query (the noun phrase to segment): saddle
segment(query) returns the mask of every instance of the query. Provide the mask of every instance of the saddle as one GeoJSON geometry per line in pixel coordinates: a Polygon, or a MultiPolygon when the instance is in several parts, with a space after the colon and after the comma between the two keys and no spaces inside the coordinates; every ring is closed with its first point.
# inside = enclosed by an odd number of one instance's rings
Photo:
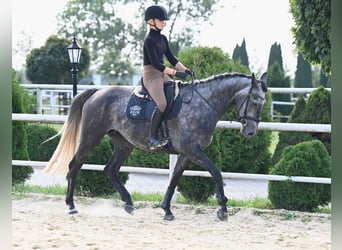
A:
{"type": "MultiPolygon", "coordinates": [[[[155,102],[153,100],[149,94],[143,83],[143,81],[141,78],[141,85],[137,86],[134,90],[129,99],[128,104],[126,110],[126,114],[129,119],[136,122],[142,122],[151,121],[152,114],[156,106],[155,102]]],[[[164,121],[168,120],[177,116],[180,110],[182,102],[179,93],[179,88],[178,83],[172,81],[169,82],[164,84],[164,90],[167,102],[167,106],[164,115],[163,119],[164,121]]]]}

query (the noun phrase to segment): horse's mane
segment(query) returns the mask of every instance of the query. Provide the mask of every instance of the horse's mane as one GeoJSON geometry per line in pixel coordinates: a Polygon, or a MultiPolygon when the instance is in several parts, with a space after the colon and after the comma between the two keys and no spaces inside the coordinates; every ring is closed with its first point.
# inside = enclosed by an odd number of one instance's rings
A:
{"type": "Polygon", "coordinates": [[[230,78],[241,77],[251,78],[251,76],[245,75],[247,74],[232,72],[234,73],[225,73],[214,75],[204,79],[200,79],[197,83],[202,84],[204,84],[214,80],[221,80],[226,78],[230,78]]]}
{"type": "MultiPolygon", "coordinates": [[[[199,84],[205,84],[211,82],[215,80],[220,80],[228,78],[242,77],[246,78],[251,79],[251,76],[242,73],[233,72],[229,73],[224,73],[211,76],[203,79],[195,80],[194,84],[196,85],[199,84]]],[[[267,87],[265,83],[261,82],[262,88],[264,92],[267,92],[267,87]]],[[[184,82],[186,83],[180,82],[181,87],[184,86],[188,85],[190,82],[184,82]]]]}
{"type": "MultiPolygon", "coordinates": [[[[252,77],[242,73],[237,73],[233,72],[235,73],[224,73],[215,75],[205,78],[193,81],[195,85],[200,84],[205,84],[211,82],[215,80],[220,80],[228,78],[241,77],[251,78],[252,77]]],[[[181,87],[186,86],[192,82],[179,82],[179,83],[181,87]]]]}

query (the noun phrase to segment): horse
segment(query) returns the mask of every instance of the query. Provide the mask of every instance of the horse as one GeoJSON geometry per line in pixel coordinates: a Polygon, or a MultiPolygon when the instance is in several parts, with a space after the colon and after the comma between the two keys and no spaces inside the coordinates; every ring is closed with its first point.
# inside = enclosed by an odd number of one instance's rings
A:
{"type": "MultiPolygon", "coordinates": [[[[179,94],[183,100],[178,115],[167,121],[169,135],[173,147],[157,149],[161,153],[178,153],[178,159],[175,166],[174,171],[160,206],[165,211],[164,220],[172,221],[175,217],[171,210],[170,203],[177,184],[184,171],[191,162],[209,172],[216,182],[216,196],[217,202],[220,207],[216,216],[223,221],[228,219],[228,211],[226,205],[228,200],[224,193],[222,174],[212,161],[207,156],[204,149],[210,145],[216,125],[220,117],[236,104],[238,120],[242,125],[239,133],[246,137],[251,137],[257,135],[262,109],[266,102],[267,76],[265,72],[258,81],[253,72],[251,76],[241,73],[226,73],[191,82],[180,82],[179,94]]],[[[67,174],[68,185],[65,202],[69,208],[69,214],[73,214],[78,212],[75,206],[73,197],[76,179],[81,168],[90,153],[99,143],[106,134],[111,138],[114,146],[113,154],[104,168],[104,172],[120,195],[126,212],[132,214],[134,208],[130,194],[119,179],[119,171],[121,166],[130,155],[135,147],[146,151],[150,151],[148,144],[150,122],[135,122],[127,118],[126,109],[129,98],[134,90],[135,86],[117,86],[99,89],[94,88],[85,90],[76,96],[72,101],[67,119],[59,133],[61,137],[57,147],[43,172],[53,175],[62,173],[67,174]]]]}

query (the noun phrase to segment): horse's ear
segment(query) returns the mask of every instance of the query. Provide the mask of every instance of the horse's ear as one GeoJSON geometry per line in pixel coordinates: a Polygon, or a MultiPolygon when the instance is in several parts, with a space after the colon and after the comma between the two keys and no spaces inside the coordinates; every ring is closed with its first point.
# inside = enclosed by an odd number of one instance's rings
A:
{"type": "Polygon", "coordinates": [[[257,87],[258,85],[258,83],[255,77],[254,73],[252,73],[252,78],[251,76],[252,80],[252,83],[253,87],[257,87]]]}
{"type": "Polygon", "coordinates": [[[265,73],[267,72],[263,73],[260,79],[260,81],[262,81],[266,86],[267,84],[267,73],[265,73]]]}
{"type": "Polygon", "coordinates": [[[265,73],[267,72],[263,73],[260,79],[262,88],[264,92],[267,92],[267,73],[265,73]]]}

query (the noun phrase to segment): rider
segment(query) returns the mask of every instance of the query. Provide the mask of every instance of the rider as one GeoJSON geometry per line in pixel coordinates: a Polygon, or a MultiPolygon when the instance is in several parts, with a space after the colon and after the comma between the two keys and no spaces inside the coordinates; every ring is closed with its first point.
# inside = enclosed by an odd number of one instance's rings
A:
{"type": "Polygon", "coordinates": [[[193,71],[188,69],[180,62],[176,58],[171,51],[169,45],[167,38],[161,32],[166,24],[166,20],[169,20],[167,13],[164,7],[157,5],[152,5],[145,10],[145,20],[149,26],[149,32],[144,40],[143,51],[143,60],[144,68],[143,79],[144,85],[157,106],[153,112],[151,120],[149,144],[150,149],[152,150],[163,147],[167,144],[167,141],[159,141],[157,137],[157,131],[167,104],[163,85],[171,80],[168,75],[172,75],[182,79],[186,78],[188,74],[193,74],[193,71]],[[165,66],[163,60],[164,55],[168,60],[178,71],[165,66]]]}

